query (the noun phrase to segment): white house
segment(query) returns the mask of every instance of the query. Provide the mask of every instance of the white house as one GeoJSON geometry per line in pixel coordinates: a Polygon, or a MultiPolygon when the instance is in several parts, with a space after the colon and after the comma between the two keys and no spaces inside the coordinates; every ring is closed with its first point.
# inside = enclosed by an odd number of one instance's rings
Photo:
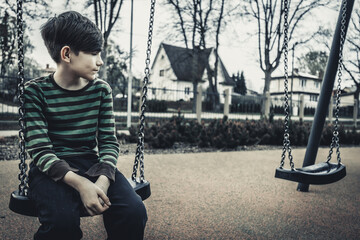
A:
{"type": "MultiPolygon", "coordinates": [[[[193,51],[193,50],[161,43],[153,62],[152,69],[152,73],[149,80],[149,84],[148,99],[153,99],[173,101],[177,101],[182,100],[187,101],[193,99],[193,79],[197,79],[204,93],[208,89],[209,84],[207,75],[209,71],[214,71],[215,53],[213,48],[206,49],[202,51],[193,51]]],[[[220,58],[219,59],[218,71],[217,75],[218,80],[217,89],[220,96],[220,102],[224,104],[224,97],[222,93],[229,88],[231,93],[235,85],[234,81],[232,80],[220,58]]]]}
{"type": "MultiPolygon", "coordinates": [[[[292,96],[293,114],[297,115],[298,107],[299,107],[300,95],[304,95],[304,103],[306,107],[316,108],[321,88],[322,79],[317,76],[309,74],[304,73],[300,73],[296,70],[294,70],[294,74],[289,76],[288,79],[289,80],[288,84],[289,98],[292,96]]],[[[272,98],[272,103],[277,106],[283,106],[284,86],[284,76],[276,76],[271,79],[269,92],[272,98]]]]}

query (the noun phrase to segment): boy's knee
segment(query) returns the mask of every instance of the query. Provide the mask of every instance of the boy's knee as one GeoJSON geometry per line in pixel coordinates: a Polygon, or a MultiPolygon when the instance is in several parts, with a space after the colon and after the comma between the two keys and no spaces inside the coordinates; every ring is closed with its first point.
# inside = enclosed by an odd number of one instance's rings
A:
{"type": "Polygon", "coordinates": [[[117,206],[114,203],[112,206],[104,215],[104,221],[105,225],[108,235],[108,239],[119,239],[121,235],[121,239],[138,240],[143,239],[144,231],[146,225],[147,219],[147,214],[146,209],[141,199],[139,201],[132,199],[133,200],[126,204],[122,204],[117,206]]]}
{"type": "Polygon", "coordinates": [[[130,205],[127,211],[127,218],[132,221],[133,221],[133,224],[136,224],[145,225],[145,224],[147,220],[147,212],[145,207],[142,201],[141,201],[134,204],[130,205]]]}
{"type": "Polygon", "coordinates": [[[56,231],[59,235],[64,236],[72,236],[75,237],[70,239],[80,239],[82,234],[81,232],[80,225],[80,217],[75,214],[71,212],[63,212],[55,214],[54,214],[52,218],[51,224],[55,233],[56,231]]]}

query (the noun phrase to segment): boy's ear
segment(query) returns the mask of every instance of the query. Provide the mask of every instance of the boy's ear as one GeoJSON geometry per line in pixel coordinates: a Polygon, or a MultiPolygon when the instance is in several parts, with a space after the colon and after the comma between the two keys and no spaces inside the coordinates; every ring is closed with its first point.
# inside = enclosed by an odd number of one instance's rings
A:
{"type": "Polygon", "coordinates": [[[60,54],[61,60],[65,62],[70,63],[70,54],[71,50],[69,46],[65,46],[61,48],[60,54]]]}

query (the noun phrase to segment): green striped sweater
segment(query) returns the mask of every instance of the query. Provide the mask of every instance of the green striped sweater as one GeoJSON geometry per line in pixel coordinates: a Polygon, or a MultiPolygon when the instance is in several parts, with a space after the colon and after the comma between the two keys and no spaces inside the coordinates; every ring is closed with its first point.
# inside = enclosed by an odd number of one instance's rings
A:
{"type": "Polygon", "coordinates": [[[28,81],[25,86],[25,110],[26,132],[26,149],[37,167],[56,181],[61,179],[70,170],[75,171],[62,157],[68,158],[72,156],[90,155],[97,156],[98,162],[93,165],[86,173],[90,176],[94,176],[105,175],[112,180],[114,180],[116,166],[119,150],[119,146],[115,134],[115,122],[113,112],[113,107],[112,92],[110,87],[105,81],[98,79],[89,82],[84,88],[74,91],[64,89],[57,85],[52,75],[28,81]]]}

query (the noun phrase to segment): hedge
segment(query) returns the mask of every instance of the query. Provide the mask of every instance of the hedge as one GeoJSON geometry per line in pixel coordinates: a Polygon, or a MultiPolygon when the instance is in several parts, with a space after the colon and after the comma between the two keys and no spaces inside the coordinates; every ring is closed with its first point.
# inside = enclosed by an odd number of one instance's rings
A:
{"type": "MultiPolygon", "coordinates": [[[[145,142],[153,148],[171,148],[175,142],[182,142],[196,145],[199,147],[214,147],[219,149],[224,148],[233,149],[239,146],[250,145],[277,145],[281,146],[283,142],[284,122],[281,120],[271,122],[264,120],[259,120],[233,121],[226,118],[212,121],[208,124],[202,123],[192,120],[186,120],[182,117],[174,117],[169,121],[156,123],[150,127],[145,127],[145,142]]],[[[311,128],[311,122],[298,122],[292,121],[289,125],[291,146],[306,146],[311,128]]],[[[343,144],[359,145],[360,141],[360,135],[355,129],[349,130],[345,130],[343,126],[339,126],[339,131],[340,143],[343,144]]],[[[320,145],[329,146],[332,138],[332,125],[326,125],[323,130],[320,142],[320,145]]],[[[137,142],[137,130],[133,126],[130,130],[130,135],[125,139],[130,142],[137,142]]]]}

